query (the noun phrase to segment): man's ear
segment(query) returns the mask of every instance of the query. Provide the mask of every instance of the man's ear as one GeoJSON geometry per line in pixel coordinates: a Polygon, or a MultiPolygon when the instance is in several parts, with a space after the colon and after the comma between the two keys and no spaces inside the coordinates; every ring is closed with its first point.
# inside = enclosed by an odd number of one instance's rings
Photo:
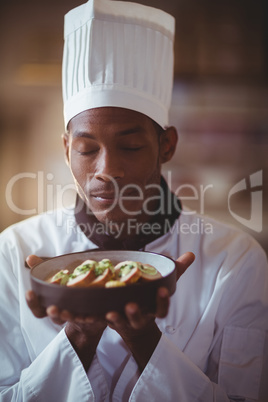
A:
{"type": "Polygon", "coordinates": [[[65,161],[68,166],[69,164],[69,147],[70,135],[66,132],[62,134],[63,143],[64,149],[65,161]]]}
{"type": "Polygon", "coordinates": [[[178,139],[178,135],[177,131],[175,127],[171,126],[166,129],[162,133],[160,137],[160,163],[162,164],[168,162],[173,156],[175,152],[178,139]]]}

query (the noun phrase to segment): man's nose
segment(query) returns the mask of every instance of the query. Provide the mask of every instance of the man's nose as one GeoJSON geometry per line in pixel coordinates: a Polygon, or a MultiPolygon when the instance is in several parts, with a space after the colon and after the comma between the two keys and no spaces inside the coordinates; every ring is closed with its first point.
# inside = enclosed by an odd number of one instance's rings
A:
{"type": "Polygon", "coordinates": [[[110,181],[113,179],[119,179],[123,177],[124,175],[124,169],[116,153],[111,150],[104,150],[100,152],[97,163],[96,167],[95,174],[96,179],[104,181],[110,181]]]}

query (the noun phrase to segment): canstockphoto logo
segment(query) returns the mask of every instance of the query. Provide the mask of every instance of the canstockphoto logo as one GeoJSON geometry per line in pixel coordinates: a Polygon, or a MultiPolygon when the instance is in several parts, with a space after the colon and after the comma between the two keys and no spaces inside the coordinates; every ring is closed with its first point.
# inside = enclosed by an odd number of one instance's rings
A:
{"type": "Polygon", "coordinates": [[[249,176],[250,200],[250,218],[248,219],[240,216],[236,213],[232,211],[230,204],[231,197],[235,194],[248,189],[246,178],[242,179],[242,180],[235,184],[229,192],[228,197],[228,209],[231,214],[238,222],[254,231],[258,232],[262,232],[263,212],[263,193],[262,189],[263,181],[263,174],[262,170],[261,170],[254,173],[249,176]]]}

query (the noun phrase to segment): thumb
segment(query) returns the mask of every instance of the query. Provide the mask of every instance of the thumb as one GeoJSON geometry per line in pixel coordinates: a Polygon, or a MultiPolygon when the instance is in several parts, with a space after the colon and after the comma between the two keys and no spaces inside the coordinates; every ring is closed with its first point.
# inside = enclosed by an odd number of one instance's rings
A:
{"type": "Polygon", "coordinates": [[[26,258],[26,262],[29,268],[32,268],[37,265],[44,261],[43,259],[35,255],[30,255],[26,258]]]}
{"type": "Polygon", "coordinates": [[[187,252],[182,255],[175,261],[177,273],[177,281],[180,277],[194,261],[195,259],[195,255],[191,252],[187,252]]]}

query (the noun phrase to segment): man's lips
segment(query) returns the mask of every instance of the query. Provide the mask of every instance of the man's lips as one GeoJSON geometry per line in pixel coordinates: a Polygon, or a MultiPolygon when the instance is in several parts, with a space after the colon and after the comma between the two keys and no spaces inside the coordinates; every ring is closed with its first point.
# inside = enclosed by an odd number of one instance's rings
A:
{"type": "MultiPolygon", "coordinates": [[[[120,195],[113,192],[91,192],[90,195],[91,200],[92,198],[98,201],[101,201],[114,202],[114,201],[119,199],[120,195]]],[[[128,197],[137,197],[137,193],[133,191],[128,191],[130,192],[124,192],[123,194],[123,198],[128,197]]]]}
{"type": "Polygon", "coordinates": [[[115,193],[91,193],[90,196],[98,199],[104,199],[111,200],[115,199],[115,193]]]}
{"type": "Polygon", "coordinates": [[[115,194],[107,193],[99,193],[97,194],[93,193],[95,194],[90,194],[90,198],[93,203],[96,203],[100,205],[106,206],[113,206],[116,201],[115,194]]]}

